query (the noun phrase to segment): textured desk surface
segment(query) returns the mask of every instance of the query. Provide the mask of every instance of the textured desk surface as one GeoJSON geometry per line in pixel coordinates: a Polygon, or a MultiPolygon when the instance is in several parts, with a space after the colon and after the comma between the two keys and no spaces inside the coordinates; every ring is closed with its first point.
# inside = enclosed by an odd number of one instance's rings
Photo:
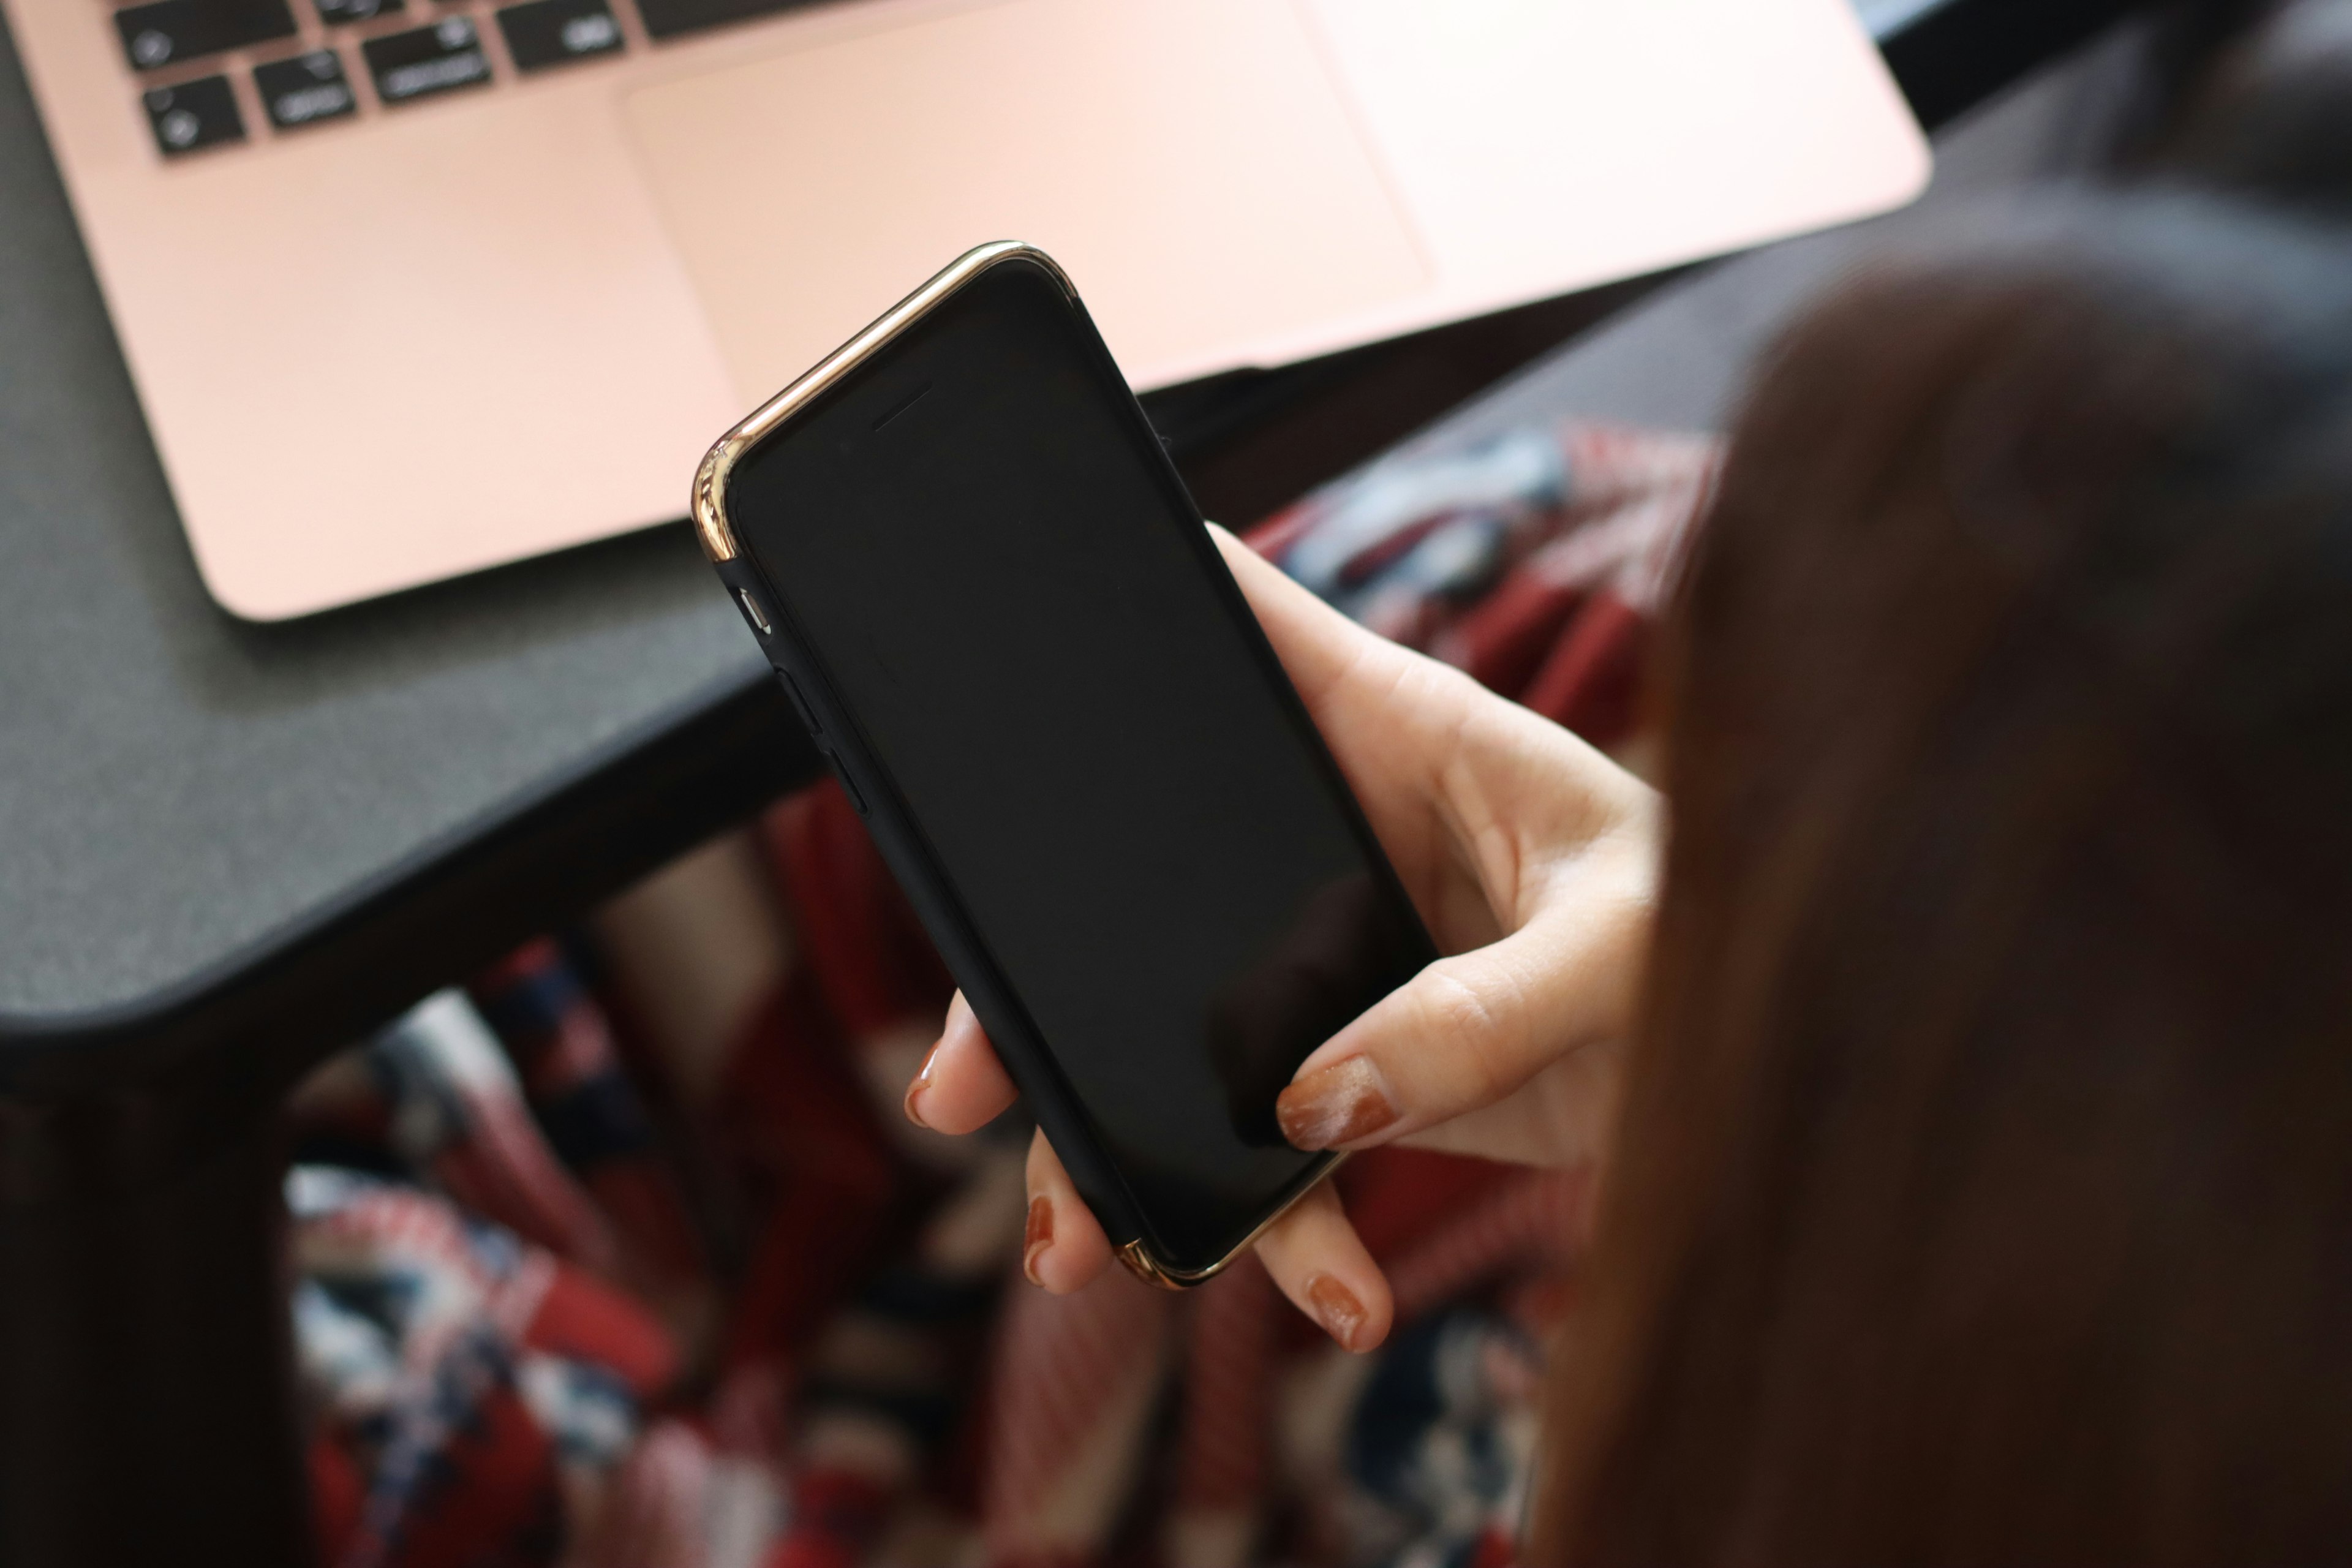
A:
{"type": "MultiPolygon", "coordinates": [[[[356,1026],[436,981],[432,963],[478,961],[481,943],[511,939],[513,923],[610,887],[810,768],[812,762],[682,528],[664,530],[287,626],[254,627],[215,610],[198,582],[11,46],[0,30],[0,1091],[69,1092],[102,1085],[130,1059],[167,1060],[225,1035],[356,1026]],[[448,879],[473,846],[531,817],[536,802],[543,829],[494,871],[549,886],[535,893],[448,879]],[[727,732],[699,754],[772,757],[731,782],[653,764],[717,714],[727,732]],[[634,760],[639,805],[567,813],[562,798],[634,760]],[[445,913],[404,938],[414,963],[387,962],[400,903],[429,885],[445,913]]],[[[1727,365],[1738,347],[1724,342],[1701,357],[1727,365]]]]}
{"type": "Polygon", "coordinates": [[[680,527],[284,627],[254,627],[218,612],[200,585],[12,47],[0,34],[0,1055],[29,1033],[110,1011],[149,1008],[236,968],[295,928],[380,887],[602,758],[763,679],[764,667],[680,527]]]}

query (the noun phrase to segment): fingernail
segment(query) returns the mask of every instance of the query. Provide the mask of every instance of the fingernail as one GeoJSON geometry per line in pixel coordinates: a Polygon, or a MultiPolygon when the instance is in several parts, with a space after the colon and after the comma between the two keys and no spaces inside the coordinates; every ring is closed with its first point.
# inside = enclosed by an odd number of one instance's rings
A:
{"type": "Polygon", "coordinates": [[[945,1041],[943,1037],[929,1049],[905,1096],[902,1108],[908,1120],[919,1127],[929,1128],[929,1124],[921,1115],[919,1107],[919,1098],[929,1086],[933,1064],[945,1041]]]}
{"type": "Polygon", "coordinates": [[[1041,1194],[1032,1198],[1028,1208],[1024,1230],[1023,1268],[1025,1275],[1032,1284],[1044,1285],[1037,1269],[1038,1261],[1053,1241],[1053,1215],[1050,1199],[1041,1194]]]}
{"type": "Polygon", "coordinates": [[[1367,1317],[1361,1302],[1340,1282],[1328,1275],[1318,1275],[1309,1281],[1306,1294],[1318,1321],[1337,1344],[1351,1352],[1356,1349],[1356,1338],[1367,1317]]]}
{"type": "Polygon", "coordinates": [[[1359,1056],[1317,1069],[1285,1088],[1277,1100],[1276,1115],[1286,1140],[1300,1150],[1326,1150],[1369,1136],[1398,1121],[1398,1112],[1390,1099],[1378,1067],[1369,1057],[1359,1056]]]}

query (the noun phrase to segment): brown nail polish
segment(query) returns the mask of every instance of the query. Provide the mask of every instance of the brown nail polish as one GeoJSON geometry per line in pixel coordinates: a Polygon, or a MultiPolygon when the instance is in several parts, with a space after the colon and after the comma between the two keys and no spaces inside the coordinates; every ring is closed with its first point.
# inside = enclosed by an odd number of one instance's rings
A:
{"type": "Polygon", "coordinates": [[[1036,1268],[1040,1256],[1053,1244],[1053,1214],[1050,1199],[1041,1194],[1033,1197],[1029,1205],[1024,1229],[1023,1267],[1025,1277],[1034,1284],[1043,1285],[1036,1268]]]}
{"type": "Polygon", "coordinates": [[[1316,1316],[1331,1338],[1342,1348],[1353,1352],[1357,1347],[1356,1339],[1365,1321],[1367,1314],[1360,1300],[1340,1282],[1328,1275],[1317,1275],[1307,1285],[1307,1295],[1316,1316]]]}
{"type": "Polygon", "coordinates": [[[902,1104],[904,1113],[908,1121],[919,1127],[929,1128],[929,1124],[919,1112],[918,1106],[919,1096],[929,1088],[934,1060],[944,1043],[943,1037],[940,1041],[935,1042],[924,1058],[916,1076],[908,1088],[902,1104]]]}
{"type": "Polygon", "coordinates": [[[1388,1095],[1379,1069],[1370,1058],[1359,1056],[1319,1068],[1293,1083],[1278,1096],[1276,1114],[1285,1137],[1293,1146],[1304,1150],[1322,1150],[1344,1145],[1376,1132],[1398,1121],[1398,1112],[1388,1095]]]}

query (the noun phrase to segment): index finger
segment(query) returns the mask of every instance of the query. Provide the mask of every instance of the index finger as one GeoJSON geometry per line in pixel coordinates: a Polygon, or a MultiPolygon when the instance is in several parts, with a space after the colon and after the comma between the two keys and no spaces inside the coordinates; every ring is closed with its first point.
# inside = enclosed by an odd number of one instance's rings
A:
{"type": "Polygon", "coordinates": [[[1223,528],[1211,522],[1211,534],[1292,682],[1319,724],[1326,731],[1368,722],[1412,729],[1423,715],[1449,712],[1451,705],[1401,689],[1422,683],[1467,681],[1458,671],[1364,628],[1303,586],[1223,528]]]}

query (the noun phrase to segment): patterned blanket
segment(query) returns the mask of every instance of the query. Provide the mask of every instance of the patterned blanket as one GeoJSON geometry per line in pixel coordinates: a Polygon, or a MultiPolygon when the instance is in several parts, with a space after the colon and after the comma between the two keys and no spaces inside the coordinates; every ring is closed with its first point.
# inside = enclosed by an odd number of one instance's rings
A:
{"type": "MultiPolygon", "coordinates": [[[[289,1179],[297,1329],[321,1561],[337,1568],[853,1568],[853,1564],[1152,1563],[1209,1568],[1248,1563],[1496,1568],[1514,1560],[1545,1340],[1570,1301],[1592,1177],[1384,1149],[1341,1173],[1347,1205],[1397,1286],[1398,1330],[1380,1352],[1350,1358],[1320,1340],[1250,1263],[1181,1299],[1114,1277],[1059,1300],[1017,1282],[1024,1123],[952,1142],[905,1124],[898,1096],[937,1027],[951,984],[845,799],[827,783],[679,863],[572,931],[537,941],[322,1068],[297,1098],[299,1162],[289,1179]]],[[[1638,762],[1644,637],[1718,461],[1707,440],[1575,423],[1442,458],[1388,461],[1309,498],[1252,532],[1250,542],[1332,603],[1638,762]]]]}

